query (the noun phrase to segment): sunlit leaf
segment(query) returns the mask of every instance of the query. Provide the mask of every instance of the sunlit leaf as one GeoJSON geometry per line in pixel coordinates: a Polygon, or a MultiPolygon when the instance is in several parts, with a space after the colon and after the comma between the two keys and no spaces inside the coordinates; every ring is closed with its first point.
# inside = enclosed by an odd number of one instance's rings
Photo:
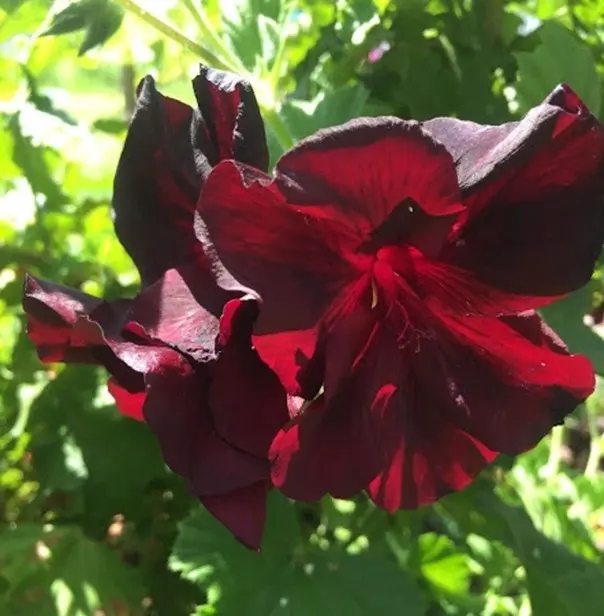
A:
{"type": "Polygon", "coordinates": [[[119,5],[108,0],[74,0],[63,9],[54,15],[50,24],[44,31],[42,35],[59,35],[71,33],[85,29],[85,35],[79,50],[80,55],[106,42],[119,28],[123,19],[123,12],[119,5]]]}
{"type": "Polygon", "coordinates": [[[598,115],[600,111],[602,92],[602,80],[597,70],[593,55],[589,47],[579,40],[565,27],[555,22],[551,21],[545,23],[539,31],[541,44],[531,52],[517,52],[519,82],[517,86],[518,93],[525,110],[540,103],[553,88],[560,83],[566,82],[575,90],[594,114],[598,115]]]}
{"type": "Polygon", "coordinates": [[[411,616],[423,616],[426,612],[426,605],[418,588],[410,576],[397,568],[393,561],[382,556],[366,553],[351,555],[338,548],[323,550],[303,542],[296,522],[294,507],[275,492],[271,497],[266,531],[261,554],[253,553],[237,543],[232,536],[202,509],[195,512],[182,524],[171,559],[171,566],[190,580],[207,585],[214,584],[221,590],[215,604],[217,615],[245,614],[249,616],[287,616],[312,614],[318,616],[329,616],[340,611],[348,616],[384,615],[400,613],[411,616]]]}
{"type": "Polygon", "coordinates": [[[8,609],[11,616],[90,616],[98,609],[108,616],[120,616],[124,609],[137,608],[143,596],[140,574],[120,561],[119,557],[103,544],[84,537],[78,528],[68,527],[46,530],[31,524],[0,532],[0,553],[4,559],[2,574],[6,577],[6,569],[12,588],[8,609]]]}

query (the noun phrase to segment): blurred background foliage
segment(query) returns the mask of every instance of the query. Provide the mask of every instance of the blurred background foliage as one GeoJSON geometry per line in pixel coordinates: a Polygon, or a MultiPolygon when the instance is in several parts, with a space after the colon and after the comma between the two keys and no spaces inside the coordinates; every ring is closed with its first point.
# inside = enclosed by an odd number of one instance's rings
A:
{"type": "MultiPolygon", "coordinates": [[[[534,450],[516,459],[501,459],[469,489],[418,511],[387,516],[364,498],[294,506],[275,493],[271,498],[264,550],[261,555],[246,551],[188,496],[181,481],[165,468],[155,440],[145,426],[120,416],[105,391],[103,373],[88,367],[41,366],[25,334],[19,296],[25,271],[109,298],[132,295],[138,286],[134,268],[113,234],[109,208],[114,170],[135,101],[137,83],[147,72],[155,76],[163,92],[193,103],[190,81],[199,61],[248,76],[254,86],[267,124],[273,160],[294,141],[318,129],[361,115],[389,114],[420,119],[442,114],[494,124],[520,116],[562,80],[571,83],[596,115],[604,116],[604,2],[598,0],[187,0],[0,0],[0,615],[9,616],[187,616],[191,614],[227,616],[441,616],[604,616],[604,477],[602,470],[604,399],[603,387],[534,450]]],[[[603,289],[599,269],[590,285],[546,310],[546,317],[575,351],[585,352],[604,375],[604,344],[601,335],[603,289]]]]}

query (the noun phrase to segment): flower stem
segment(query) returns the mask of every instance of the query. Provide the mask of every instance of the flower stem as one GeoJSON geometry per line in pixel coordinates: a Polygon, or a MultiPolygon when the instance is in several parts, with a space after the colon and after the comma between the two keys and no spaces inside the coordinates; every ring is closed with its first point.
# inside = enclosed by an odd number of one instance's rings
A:
{"type": "Polygon", "coordinates": [[[232,67],[206,48],[193,41],[180,31],[157,17],[144,8],[135,0],[114,0],[125,10],[130,12],[169,38],[178,43],[196,55],[206,63],[217,69],[229,71],[233,71],[235,67],[232,67]]]}
{"type": "Polygon", "coordinates": [[[293,138],[287,125],[274,107],[265,105],[261,105],[262,114],[266,123],[268,124],[279,143],[283,151],[289,150],[293,145],[293,138]]]}
{"type": "Polygon", "coordinates": [[[600,406],[594,394],[586,401],[585,406],[590,438],[590,447],[584,475],[590,478],[596,477],[601,459],[603,453],[601,439],[598,431],[597,422],[598,413],[600,406]]]}
{"type": "Polygon", "coordinates": [[[201,35],[209,41],[211,45],[232,69],[242,75],[248,73],[240,60],[227,46],[219,36],[215,32],[198,0],[182,0],[182,3],[189,12],[197,24],[201,35]]]}
{"type": "Polygon", "coordinates": [[[546,470],[546,476],[551,478],[556,476],[558,474],[561,461],[565,434],[565,425],[555,426],[552,430],[551,436],[549,457],[544,470],[546,470]]]}
{"type": "MultiPolygon", "coordinates": [[[[218,41],[217,46],[221,53],[225,53],[225,59],[222,59],[209,50],[188,38],[185,34],[151,13],[140,5],[137,0],[114,0],[124,8],[170,39],[176,42],[196,55],[205,63],[214,68],[239,74],[253,83],[253,80],[236,56],[222,43],[209,24],[205,15],[193,0],[184,0],[185,5],[192,13],[203,34],[214,42],[218,41]]],[[[278,102],[261,105],[264,118],[284,151],[290,149],[293,144],[293,139],[288,127],[276,110],[278,102]]]]}
{"type": "MultiPolygon", "coordinates": [[[[288,35],[283,25],[282,26],[282,30],[277,51],[274,58],[272,68],[269,77],[270,83],[274,93],[278,92],[278,86],[282,71],[284,67],[283,65],[286,58],[286,54],[288,43],[288,35]]],[[[287,22],[291,15],[291,11],[288,13],[285,21],[287,22]]]]}

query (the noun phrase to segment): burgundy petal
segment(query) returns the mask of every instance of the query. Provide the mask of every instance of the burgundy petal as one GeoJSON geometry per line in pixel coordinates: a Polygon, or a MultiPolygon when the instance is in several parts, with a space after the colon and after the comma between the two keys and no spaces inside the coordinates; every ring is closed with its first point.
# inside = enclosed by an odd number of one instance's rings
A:
{"type": "Polygon", "coordinates": [[[82,363],[101,364],[131,391],[140,391],[142,384],[141,375],[150,366],[157,362],[162,352],[161,348],[141,345],[122,338],[122,329],[127,320],[132,305],[130,299],[107,302],[62,285],[40,280],[28,275],[25,282],[23,304],[28,320],[28,334],[36,346],[42,360],[48,362],[82,363]]]}
{"type": "Polygon", "coordinates": [[[328,404],[323,396],[310,405],[297,420],[276,438],[271,451],[273,458],[272,479],[288,496],[313,501],[328,492],[337,496],[350,496],[366,485],[376,504],[390,511],[400,508],[412,508],[432,502],[452,491],[462,489],[495,457],[495,453],[461,428],[446,414],[448,401],[433,394],[440,384],[425,379],[428,375],[418,373],[415,344],[400,348],[390,328],[382,324],[376,327],[365,351],[348,378],[342,380],[328,404]]]}
{"type": "Polygon", "coordinates": [[[232,279],[229,289],[221,288],[210,270],[210,263],[202,254],[196,259],[188,262],[175,269],[168,270],[162,277],[145,289],[135,298],[129,318],[140,325],[144,331],[144,336],[153,341],[176,348],[197,361],[207,361],[215,356],[215,342],[219,332],[219,320],[224,304],[233,298],[243,296],[247,290],[232,279]]]}
{"type": "Polygon", "coordinates": [[[374,478],[367,487],[368,494],[377,505],[391,513],[399,509],[413,509],[434,502],[452,492],[461,490],[468,486],[483,469],[497,457],[496,453],[456,426],[445,420],[441,420],[433,428],[429,435],[429,441],[415,442],[411,435],[419,435],[413,431],[407,438],[400,439],[398,447],[383,471],[374,478]]]}
{"type": "Polygon", "coordinates": [[[490,316],[513,315],[555,301],[558,297],[537,297],[504,292],[477,279],[472,272],[439,260],[431,259],[412,247],[398,246],[391,246],[380,249],[378,254],[380,259],[390,264],[406,281],[427,306],[436,310],[467,316],[490,316]]]}
{"type": "Polygon", "coordinates": [[[130,417],[139,421],[144,421],[143,409],[145,398],[145,392],[141,391],[131,392],[121,386],[115,378],[111,378],[108,382],[108,390],[114,399],[117,407],[123,415],[130,417]]]}
{"type": "Polygon", "coordinates": [[[200,74],[193,83],[200,111],[159,93],[152,78],[147,76],[141,84],[136,108],[115,177],[113,205],[117,235],[139,269],[144,285],[151,284],[165,271],[196,255],[200,249],[194,233],[194,212],[201,187],[212,167],[222,159],[233,158],[266,171],[268,156],[263,124],[253,92],[248,83],[229,73],[201,67],[200,74]]]}
{"type": "Polygon", "coordinates": [[[450,400],[445,412],[451,421],[493,450],[509,454],[517,454],[533,446],[593,391],[594,385],[593,369],[589,361],[581,355],[570,355],[561,341],[533,311],[522,315],[506,317],[500,319],[438,315],[444,326],[436,336],[437,343],[425,344],[417,365],[423,372],[424,382],[431,382],[435,395],[440,384],[440,398],[450,400]]]}
{"type": "Polygon", "coordinates": [[[115,228],[119,239],[136,264],[144,284],[151,284],[166,270],[179,264],[199,250],[193,229],[194,212],[201,184],[201,173],[210,171],[203,153],[209,146],[203,123],[194,125],[194,110],[179,101],[160,95],[151,76],[142,81],[136,108],[115,176],[113,202],[115,228]],[[205,170],[196,168],[196,159],[201,166],[206,165],[205,170]]]}
{"type": "Polygon", "coordinates": [[[477,207],[476,201],[484,205],[484,199],[477,199],[476,193],[486,189],[497,180],[526,163],[546,145],[568,126],[578,121],[587,124],[585,131],[595,125],[593,116],[569,86],[562,84],[552,91],[542,104],[529,111],[521,122],[510,122],[495,126],[483,125],[468,121],[442,117],[432,119],[421,123],[424,130],[443,143],[455,162],[459,184],[465,197],[472,195],[473,208],[477,207]]]}
{"type": "Polygon", "coordinates": [[[380,262],[373,269],[379,297],[370,312],[377,321],[369,334],[370,316],[363,318],[362,303],[350,316],[339,321],[326,335],[325,394],[310,405],[302,408],[299,416],[276,437],[271,448],[273,483],[291,497],[313,500],[328,492],[337,496],[351,496],[364,480],[373,499],[387,510],[426,504],[467,485],[499,452],[517,454],[535,445],[550,429],[591,393],[595,384],[591,365],[584,357],[571,355],[535,313],[499,318],[430,313],[426,305],[413,296],[400,277],[380,262]]]}
{"type": "Polygon", "coordinates": [[[249,82],[231,73],[201,66],[199,75],[193,82],[198,104],[214,148],[211,152],[206,154],[211,165],[216,165],[220,160],[233,159],[266,172],[268,168],[268,150],[263,122],[254,93],[249,82]]]}
{"type": "Polygon", "coordinates": [[[225,441],[250,454],[266,459],[271,441],[279,430],[289,419],[287,397],[284,389],[276,375],[259,357],[251,345],[250,335],[258,310],[256,301],[233,300],[226,305],[221,322],[221,348],[218,360],[212,365],[211,380],[208,398],[216,431],[225,441]]]}
{"type": "Polygon", "coordinates": [[[291,205],[304,207],[305,213],[337,220],[343,225],[353,227],[359,236],[369,238],[378,228],[390,242],[412,237],[417,218],[423,224],[423,215],[441,216],[454,214],[462,210],[453,161],[445,148],[422,129],[419,124],[391,117],[355,119],[341,126],[322,130],[303,140],[278,161],[275,171],[277,185],[291,205]],[[398,205],[400,211],[395,217],[391,216],[398,205]],[[381,227],[388,221],[389,230],[381,227]]]}
{"type": "MultiPolygon", "coordinates": [[[[273,357],[269,362],[260,349],[261,355],[279,375],[286,386],[294,387],[295,377],[288,373],[297,349],[303,347],[308,355],[313,353],[317,332],[315,328],[339,291],[357,277],[371,257],[353,253],[359,239],[336,222],[312,216],[287,207],[283,197],[268,176],[226,160],[216,167],[208,178],[198,206],[206,229],[200,229],[200,237],[208,254],[216,252],[221,262],[241,283],[256,290],[261,295],[262,307],[255,328],[254,345],[259,347],[260,339],[267,334],[290,333],[299,340],[285,348],[281,346],[284,357],[273,357]]],[[[272,348],[279,352],[279,347],[273,343],[272,348]]],[[[265,344],[271,345],[270,335],[265,344]]]]}
{"type": "Polygon", "coordinates": [[[27,333],[34,344],[41,360],[47,363],[51,362],[98,363],[91,350],[92,346],[103,344],[102,335],[98,326],[89,320],[89,315],[104,302],[80,291],[45,281],[26,275],[24,285],[23,306],[27,319],[27,333]]]}
{"type": "Polygon", "coordinates": [[[23,304],[28,319],[29,333],[43,361],[79,362],[103,365],[116,380],[112,387],[119,387],[123,396],[127,393],[133,395],[144,391],[143,375],[164,363],[173,370],[184,365],[173,351],[162,343],[156,344],[144,336],[124,338],[124,327],[131,312],[132,304],[130,300],[107,302],[85,294],[80,291],[26,276],[23,304]]]}
{"type": "Polygon", "coordinates": [[[385,465],[389,455],[390,431],[399,427],[395,416],[404,407],[404,396],[402,388],[398,386],[401,371],[396,339],[389,330],[378,323],[367,305],[367,310],[354,313],[340,321],[326,342],[326,354],[325,393],[301,410],[299,415],[277,435],[271,447],[270,456],[272,463],[271,475],[274,484],[290,497],[303,500],[316,500],[329,493],[336,497],[347,498],[362,490],[385,465]]]}
{"type": "Polygon", "coordinates": [[[568,87],[560,87],[540,106],[530,112],[521,123],[485,128],[453,120],[438,119],[426,124],[429,130],[445,143],[455,156],[468,210],[441,256],[443,260],[471,272],[478,280],[505,292],[538,298],[529,307],[534,307],[579,288],[589,280],[604,238],[604,130],[568,87]]]}
{"type": "Polygon", "coordinates": [[[187,479],[193,492],[198,496],[221,494],[264,480],[268,472],[268,467],[266,462],[233,447],[217,435],[212,422],[211,410],[208,403],[208,370],[204,367],[184,367],[175,360],[173,369],[164,362],[146,375],[147,393],[144,408],[145,419],[158,438],[164,458],[172,470],[187,479]]]}
{"type": "Polygon", "coordinates": [[[256,550],[260,550],[266,515],[266,500],[267,492],[266,483],[259,482],[225,494],[206,496],[201,497],[201,501],[208,511],[230,531],[240,541],[246,546],[256,550]]]}

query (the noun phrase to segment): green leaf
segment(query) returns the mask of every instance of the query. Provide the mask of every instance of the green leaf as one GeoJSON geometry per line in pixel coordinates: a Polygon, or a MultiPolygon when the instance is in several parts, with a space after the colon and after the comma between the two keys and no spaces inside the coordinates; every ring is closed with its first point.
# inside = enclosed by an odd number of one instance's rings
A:
{"type": "MultiPolygon", "coordinates": [[[[104,545],[84,537],[79,528],[67,527],[45,530],[35,525],[27,525],[0,533],[0,553],[9,565],[11,589],[7,613],[22,616],[89,616],[102,608],[107,616],[117,616],[126,607],[139,605],[144,595],[139,573],[121,562],[118,556],[104,545]],[[13,575],[19,566],[22,573],[18,579],[13,575]]],[[[3,560],[3,575],[6,579],[6,564],[3,560]]]]}
{"type": "Polygon", "coordinates": [[[424,600],[413,579],[384,556],[367,553],[353,555],[334,547],[324,550],[303,541],[296,520],[294,506],[276,492],[271,495],[266,531],[261,555],[247,550],[236,542],[229,533],[204,510],[199,509],[182,523],[170,562],[172,567],[188,579],[215,589],[209,602],[215,606],[217,615],[276,616],[328,616],[340,612],[350,616],[388,616],[399,613],[409,616],[423,616],[427,610],[424,600]]]}
{"type": "Polygon", "coordinates": [[[521,52],[516,54],[519,80],[517,90],[524,110],[539,104],[550,91],[559,83],[566,82],[575,90],[594,114],[599,115],[602,95],[601,81],[591,50],[562,25],[553,21],[544,23],[539,32],[541,44],[531,52],[521,52]]]}
{"type": "Polygon", "coordinates": [[[266,15],[259,15],[257,19],[261,43],[261,47],[262,51],[261,55],[266,67],[270,67],[274,61],[278,49],[282,34],[280,31],[279,25],[275,20],[265,16],[266,15]]]}
{"type": "Polygon", "coordinates": [[[426,580],[438,591],[450,594],[463,594],[467,593],[469,586],[470,568],[469,570],[467,555],[459,551],[455,545],[448,537],[434,533],[426,533],[419,536],[418,547],[421,572],[426,580]]]}
{"type": "Polygon", "coordinates": [[[7,13],[0,21],[0,43],[4,43],[17,35],[32,34],[40,27],[48,10],[49,3],[44,0],[5,0],[4,4],[1,9],[7,13]]]}
{"type": "Polygon", "coordinates": [[[128,122],[121,118],[113,118],[109,117],[107,118],[100,118],[92,123],[92,128],[109,134],[120,135],[126,131],[128,127],[128,122]]]}
{"type": "Polygon", "coordinates": [[[13,115],[9,122],[9,130],[13,138],[13,159],[16,165],[21,168],[34,193],[45,195],[48,209],[52,210],[68,201],[52,174],[48,159],[51,150],[43,146],[35,145],[30,137],[25,135],[22,130],[19,115],[13,115]]]}
{"type": "Polygon", "coordinates": [[[320,129],[344,123],[359,116],[364,107],[368,97],[368,91],[361,85],[356,85],[351,87],[344,87],[331,91],[323,92],[312,101],[299,101],[294,99],[286,101],[281,112],[292,134],[297,140],[309,135],[320,129]]]}
{"type": "Polygon", "coordinates": [[[582,616],[586,614],[597,614],[604,604],[604,572],[595,564],[579,557],[569,551],[561,544],[555,543],[536,531],[525,512],[519,508],[497,505],[510,529],[514,538],[515,552],[526,568],[529,594],[535,616],[582,616]]]}
{"type": "Polygon", "coordinates": [[[488,482],[479,481],[471,488],[442,502],[444,506],[463,530],[481,535],[490,541],[499,541],[511,549],[526,570],[527,583],[534,616],[582,616],[599,614],[604,603],[604,571],[596,564],[570,551],[565,545],[555,542],[537,530],[526,512],[522,508],[508,504],[495,494],[488,482]],[[581,595],[576,593],[580,587],[581,595]]]}
{"type": "Polygon", "coordinates": [[[85,524],[90,528],[104,528],[115,514],[122,514],[128,518],[138,519],[148,514],[149,504],[145,497],[152,480],[168,478],[156,440],[146,425],[122,416],[113,408],[95,408],[93,403],[98,387],[98,371],[89,367],[69,366],[47,385],[32,405],[28,428],[36,436],[31,449],[37,476],[43,491],[65,490],[82,499],[85,515],[85,524]]]}
{"type": "Polygon", "coordinates": [[[281,11],[281,0],[220,0],[220,10],[223,32],[228,43],[246,68],[253,72],[258,65],[259,61],[275,59],[265,56],[272,47],[276,49],[279,34],[274,26],[279,19],[281,11]]]}
{"type": "Polygon", "coordinates": [[[81,56],[91,49],[102,45],[118,31],[122,23],[124,15],[120,7],[112,2],[107,1],[102,3],[97,3],[100,5],[94,12],[90,19],[85,36],[78,53],[81,56]]]}
{"type": "Polygon", "coordinates": [[[595,370],[600,374],[604,374],[604,340],[583,323],[583,317],[591,311],[592,285],[588,284],[565,298],[554,303],[542,309],[541,312],[547,322],[560,336],[568,346],[570,351],[584,354],[592,361],[595,370]]]}
{"type": "Polygon", "coordinates": [[[105,43],[119,28],[123,20],[123,12],[119,5],[115,4],[109,0],[74,0],[65,8],[53,16],[50,25],[41,35],[60,35],[85,30],[85,36],[79,50],[79,56],[90,50],[105,43]]]}

